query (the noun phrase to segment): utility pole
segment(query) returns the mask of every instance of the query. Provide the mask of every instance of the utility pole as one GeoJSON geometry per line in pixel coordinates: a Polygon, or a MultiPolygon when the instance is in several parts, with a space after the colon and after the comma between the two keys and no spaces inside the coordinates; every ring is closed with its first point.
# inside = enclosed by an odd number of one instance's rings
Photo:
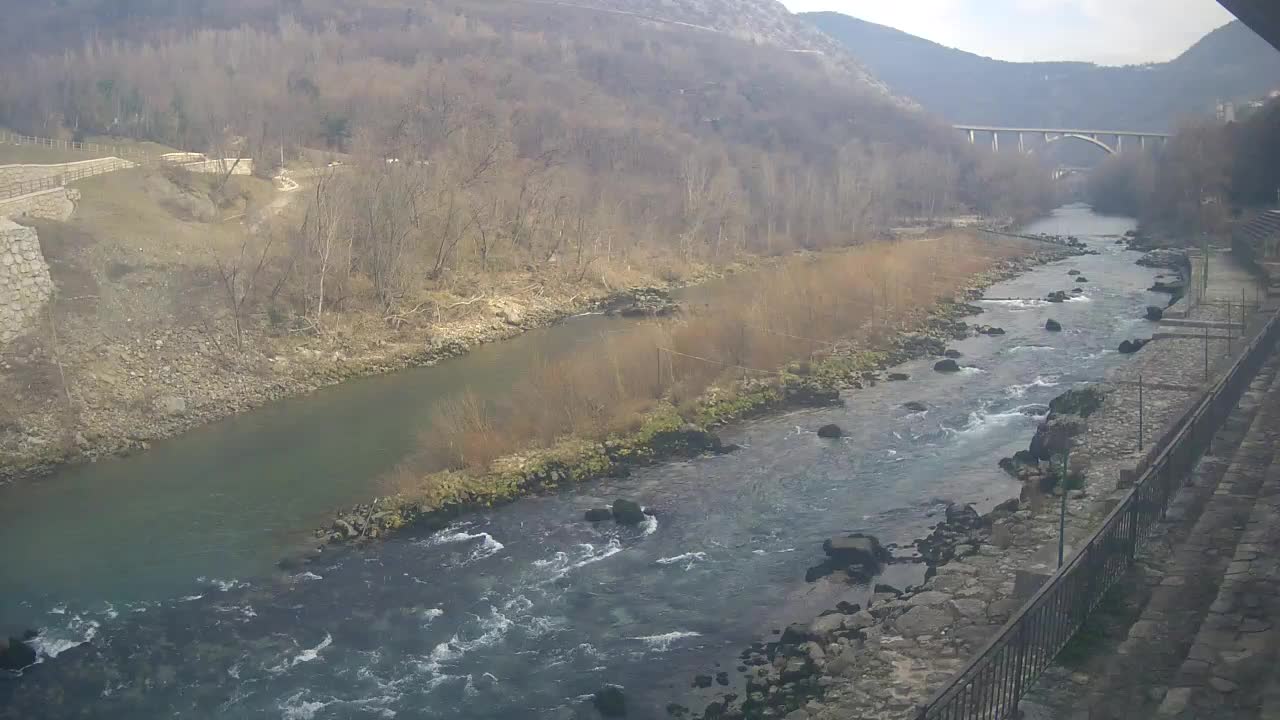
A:
{"type": "Polygon", "coordinates": [[[1068,489],[1067,485],[1068,479],[1068,466],[1069,450],[1064,450],[1063,454],[1062,471],[1060,483],[1061,497],[1059,531],[1058,558],[1058,568],[1062,567],[1064,562],[1065,544],[1065,520],[1068,489]]]}

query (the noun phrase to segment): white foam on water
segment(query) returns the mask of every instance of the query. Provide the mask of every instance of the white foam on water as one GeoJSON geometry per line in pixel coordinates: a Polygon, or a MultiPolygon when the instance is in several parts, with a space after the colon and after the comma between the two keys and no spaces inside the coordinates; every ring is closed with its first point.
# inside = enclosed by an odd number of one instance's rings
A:
{"type": "Polygon", "coordinates": [[[461,564],[466,565],[476,561],[493,556],[504,549],[504,545],[487,532],[469,533],[461,530],[449,532],[447,529],[425,540],[424,546],[435,546],[449,544],[470,542],[477,539],[481,541],[471,552],[469,556],[461,564]]]}
{"type": "Polygon", "coordinates": [[[646,515],[646,519],[641,525],[643,528],[643,535],[648,536],[654,534],[657,530],[659,525],[656,516],[652,515],[646,515]]]}
{"type": "MultiPolygon", "coordinates": [[[[549,579],[543,582],[552,582],[563,577],[572,571],[603,560],[616,554],[622,552],[623,548],[618,538],[611,538],[603,549],[598,549],[595,545],[588,543],[583,543],[576,546],[577,553],[575,558],[565,551],[557,551],[551,558],[533,561],[533,565],[541,569],[549,569],[551,573],[549,579]]],[[[656,518],[654,527],[656,530],[656,518]]]]}
{"type": "Polygon", "coordinates": [[[282,712],[282,720],[312,720],[317,712],[330,705],[334,701],[322,702],[301,700],[308,691],[304,690],[291,696],[277,706],[282,712]]]}
{"type": "MultiPolygon", "coordinates": [[[[478,618],[482,632],[480,636],[469,640],[464,639],[456,633],[448,641],[438,644],[424,663],[420,664],[422,669],[441,677],[455,677],[441,675],[440,670],[445,663],[450,663],[460,659],[472,651],[493,645],[501,640],[509,631],[514,624],[512,620],[496,608],[491,606],[489,616],[485,618],[478,618]]],[[[508,601],[508,605],[515,601],[508,601]]]]}
{"type": "Polygon", "coordinates": [[[1044,408],[1044,405],[1024,405],[1005,412],[995,413],[989,413],[985,410],[974,411],[970,413],[967,423],[959,429],[943,428],[944,432],[959,438],[982,436],[994,428],[1003,427],[1013,422],[1030,417],[1034,418],[1043,417],[1038,414],[1032,414],[1027,411],[1036,408],[1044,408]]]}
{"type": "Polygon", "coordinates": [[[987,371],[980,368],[969,366],[961,368],[957,374],[962,375],[971,375],[987,374],[987,371]]]}
{"type": "Polygon", "coordinates": [[[1022,345],[1009,348],[1008,352],[1023,352],[1046,351],[1050,351],[1054,349],[1052,346],[1042,345],[1022,345]]]}
{"type": "Polygon", "coordinates": [[[1037,376],[1032,382],[1024,384],[1018,384],[1012,385],[1006,388],[1006,395],[1013,398],[1020,398],[1026,395],[1028,391],[1034,388],[1046,387],[1058,387],[1057,376],[1037,376]]]}
{"type": "Polygon", "coordinates": [[[423,618],[428,624],[435,620],[435,619],[444,615],[444,611],[439,608],[430,608],[421,613],[423,618]]]}
{"type": "Polygon", "coordinates": [[[671,631],[673,632],[650,636],[630,637],[626,639],[642,642],[647,646],[647,649],[659,652],[664,652],[670,649],[673,644],[680,640],[693,637],[700,637],[701,633],[690,631],[671,631]]]}
{"type": "Polygon", "coordinates": [[[317,574],[310,571],[307,571],[293,577],[294,580],[305,580],[314,581],[323,580],[323,576],[317,574]]]}
{"type": "Polygon", "coordinates": [[[36,664],[42,663],[45,658],[52,659],[70,649],[92,641],[97,635],[100,625],[97,621],[83,618],[79,615],[73,615],[63,627],[42,629],[38,635],[26,642],[37,654],[36,664]]]}
{"type": "Polygon", "coordinates": [[[1087,296],[1082,294],[1078,294],[1068,298],[1065,302],[1069,303],[1092,302],[1092,299],[1087,296]]]}
{"type": "Polygon", "coordinates": [[[183,596],[179,598],[179,601],[184,602],[189,602],[202,599],[205,596],[202,594],[195,594],[193,595],[183,596]]]}
{"type": "Polygon", "coordinates": [[[661,565],[670,565],[685,562],[689,562],[690,568],[694,562],[706,560],[706,552],[688,552],[675,556],[657,559],[655,562],[661,565]]]}
{"type": "Polygon", "coordinates": [[[1012,298],[1008,299],[983,299],[979,302],[1006,306],[1015,309],[1024,309],[1036,307],[1047,304],[1047,301],[1039,298],[1012,298]]]}
{"type": "Polygon", "coordinates": [[[58,605],[48,610],[49,614],[65,615],[67,611],[66,605],[58,605]]]}
{"type": "Polygon", "coordinates": [[[199,583],[216,586],[220,592],[227,592],[233,589],[248,587],[248,583],[233,579],[229,580],[224,580],[216,578],[210,578],[201,576],[196,579],[199,583]]]}
{"type": "Polygon", "coordinates": [[[332,645],[332,636],[327,632],[325,637],[319,644],[312,648],[306,649],[293,658],[286,664],[283,663],[267,669],[270,672],[276,673],[283,672],[300,664],[314,661],[320,658],[320,652],[332,645]]]}

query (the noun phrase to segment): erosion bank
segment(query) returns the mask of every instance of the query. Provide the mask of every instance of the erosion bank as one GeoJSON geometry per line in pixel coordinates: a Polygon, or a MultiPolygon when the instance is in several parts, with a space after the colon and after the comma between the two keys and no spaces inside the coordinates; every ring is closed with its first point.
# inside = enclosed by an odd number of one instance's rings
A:
{"type": "MultiPolygon", "coordinates": [[[[1167,428],[1177,423],[1246,343],[1223,336],[1162,338],[1145,346],[1102,382],[1062,394],[1045,422],[1051,428],[1056,420],[1071,424],[1070,476],[1065,488],[1055,472],[1026,472],[1023,499],[1007,501],[983,517],[971,508],[952,507],[930,536],[915,543],[922,559],[930,564],[924,583],[901,590],[879,586],[868,607],[837,607],[808,623],[791,627],[779,641],[744,649],[745,691],[720,697],[702,713],[703,717],[751,718],[783,715],[792,720],[831,720],[854,717],[876,720],[907,717],[974,654],[1022,604],[1035,588],[1035,578],[1051,575],[1057,565],[1059,506],[1065,504],[1067,558],[1096,529],[1125,491],[1132,472],[1167,428]],[[1144,378],[1142,424],[1138,412],[1138,377],[1144,378]]],[[[1228,309],[1223,305],[1193,305],[1183,300],[1175,309],[1192,321],[1225,322],[1228,309]]],[[[1250,312],[1248,327],[1255,332],[1275,308],[1268,305],[1250,312]]],[[[1238,282],[1236,273],[1209,274],[1210,284],[1238,282]]],[[[1039,433],[1026,452],[1035,454],[1054,432],[1039,433]]],[[[1239,288],[1217,288],[1238,297],[1239,288]]]]}
{"type": "MultiPolygon", "coordinates": [[[[791,362],[768,374],[743,378],[747,369],[737,364],[715,370],[718,379],[692,400],[680,403],[672,395],[679,387],[667,388],[654,408],[644,413],[634,430],[600,435],[566,435],[544,448],[504,455],[481,469],[444,471],[400,480],[402,490],[341,513],[331,526],[316,533],[330,541],[376,538],[412,523],[442,523],[468,508],[492,506],[518,497],[611,474],[625,474],[628,468],[678,456],[725,450],[710,430],[753,415],[795,406],[839,402],[839,390],[885,379],[879,372],[904,361],[928,355],[943,356],[948,341],[970,336],[974,331],[998,332],[987,328],[971,328],[959,318],[981,310],[966,303],[990,284],[1020,273],[1033,266],[1079,252],[1068,247],[1020,245],[1016,258],[991,257],[984,270],[954,281],[940,300],[935,293],[932,305],[911,308],[856,343],[831,343],[821,359],[791,362]]],[[[787,351],[793,357],[811,347],[801,337],[788,335],[787,351]]]]}

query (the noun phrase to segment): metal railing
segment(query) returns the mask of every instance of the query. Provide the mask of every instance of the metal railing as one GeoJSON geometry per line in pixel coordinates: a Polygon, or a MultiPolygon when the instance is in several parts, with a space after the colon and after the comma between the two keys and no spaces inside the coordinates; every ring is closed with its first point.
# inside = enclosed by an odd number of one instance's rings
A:
{"type": "Polygon", "coordinates": [[[1126,571],[1145,535],[1155,523],[1161,520],[1178,488],[1248,387],[1280,336],[1280,315],[1273,316],[1229,370],[1174,427],[1136,482],[1083,547],[1044,584],[979,652],[915,714],[916,720],[1001,720],[1015,716],[1019,701],[1086,620],[1118,578],[1126,571]]]}
{"type": "Polygon", "coordinates": [[[159,162],[159,155],[140,151],[134,147],[70,141],[50,138],[23,135],[6,131],[0,131],[0,145],[8,145],[41,147],[56,150],[79,151],[107,156],[123,157],[139,164],[151,164],[159,162]]]}
{"type": "Polygon", "coordinates": [[[116,159],[112,160],[104,159],[81,167],[69,168],[58,174],[32,180],[7,184],[0,188],[0,200],[12,199],[33,193],[50,190],[65,186],[69,183],[86,178],[137,166],[131,161],[116,159]]]}

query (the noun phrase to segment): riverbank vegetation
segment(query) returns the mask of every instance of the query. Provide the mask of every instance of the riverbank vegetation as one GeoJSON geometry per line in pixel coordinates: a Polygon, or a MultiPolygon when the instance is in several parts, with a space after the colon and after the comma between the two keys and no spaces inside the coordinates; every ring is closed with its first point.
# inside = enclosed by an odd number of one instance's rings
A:
{"type": "Polygon", "coordinates": [[[1272,101],[1241,121],[1225,124],[1191,124],[1182,127],[1161,149],[1148,152],[1127,152],[1109,157],[1089,178],[1087,192],[1091,203],[1098,211],[1137,216],[1147,225],[1215,235],[1224,232],[1234,209],[1274,205],[1280,181],[1280,101],[1272,101]]]}
{"type": "Polygon", "coordinates": [[[472,504],[487,505],[541,489],[586,480],[626,466],[720,446],[707,429],[793,403],[835,402],[840,388],[873,381],[877,371],[923,353],[941,353],[947,339],[971,332],[958,318],[972,310],[955,299],[1057,252],[1033,248],[1026,242],[952,233],[944,237],[875,245],[793,262],[737,280],[738,288],[714,308],[693,308],[684,317],[653,322],[601,338],[559,361],[536,366],[506,399],[486,403],[466,387],[439,408],[423,433],[421,452],[386,479],[387,496],[340,518],[330,538],[374,537],[417,519],[472,504]]]}

